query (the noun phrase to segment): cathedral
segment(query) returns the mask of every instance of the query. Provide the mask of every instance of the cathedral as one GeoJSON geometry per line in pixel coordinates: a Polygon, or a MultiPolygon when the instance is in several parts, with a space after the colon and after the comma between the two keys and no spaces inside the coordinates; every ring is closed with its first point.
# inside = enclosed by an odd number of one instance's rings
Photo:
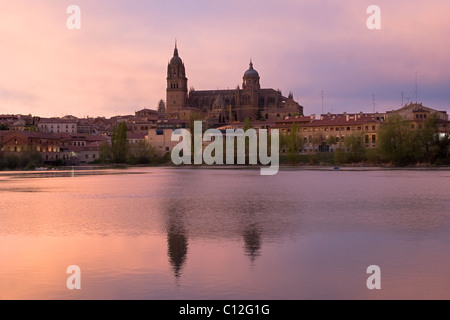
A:
{"type": "Polygon", "coordinates": [[[252,61],[250,60],[249,69],[244,73],[242,87],[238,86],[234,89],[230,90],[203,90],[199,91],[192,89],[188,91],[188,81],[184,64],[179,55],[177,45],[175,45],[174,53],[168,65],[167,82],[166,111],[171,118],[179,119],[188,121],[193,113],[209,122],[212,126],[216,125],[218,126],[235,121],[243,122],[247,118],[252,120],[267,121],[275,121],[283,119],[288,116],[297,115],[303,115],[303,107],[294,101],[292,92],[287,98],[278,90],[261,88],[259,73],[254,69],[252,61]]]}

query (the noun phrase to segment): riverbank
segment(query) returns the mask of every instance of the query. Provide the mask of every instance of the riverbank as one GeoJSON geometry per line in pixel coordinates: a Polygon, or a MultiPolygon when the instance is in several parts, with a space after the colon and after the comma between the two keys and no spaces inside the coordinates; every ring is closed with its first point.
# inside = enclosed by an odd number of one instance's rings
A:
{"type": "MultiPolygon", "coordinates": [[[[66,166],[44,166],[36,168],[8,170],[0,170],[0,172],[40,172],[63,171],[83,171],[106,170],[139,169],[137,168],[172,168],[195,169],[234,169],[238,170],[259,169],[265,166],[257,165],[180,165],[178,166],[171,163],[165,163],[154,165],[149,164],[145,165],[113,164],[102,165],[98,164],[94,165],[66,166]]],[[[416,165],[400,166],[396,166],[390,163],[381,164],[365,163],[354,163],[338,165],[322,162],[317,164],[303,163],[292,164],[286,163],[280,163],[279,168],[281,170],[291,170],[295,169],[300,170],[378,170],[395,169],[399,170],[404,169],[410,170],[415,169],[423,169],[427,170],[436,169],[440,170],[450,169],[450,165],[434,165],[423,163],[417,163],[416,165]]]]}

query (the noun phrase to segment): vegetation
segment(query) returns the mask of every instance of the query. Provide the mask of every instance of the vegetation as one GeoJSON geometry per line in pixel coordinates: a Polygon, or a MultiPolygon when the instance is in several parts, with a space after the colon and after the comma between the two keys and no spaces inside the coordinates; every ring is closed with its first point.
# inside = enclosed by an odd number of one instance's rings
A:
{"type": "Polygon", "coordinates": [[[410,122],[404,120],[400,117],[390,117],[384,125],[380,127],[378,145],[379,150],[383,161],[392,163],[392,164],[401,166],[423,162],[431,164],[450,164],[449,153],[450,140],[448,132],[442,136],[439,135],[438,124],[439,117],[434,114],[424,121],[422,128],[412,128],[410,122]]]}
{"type": "Polygon", "coordinates": [[[5,154],[2,152],[0,152],[0,170],[33,170],[38,167],[41,167],[44,163],[42,157],[39,153],[34,151],[35,152],[23,152],[15,154],[5,154]]]}
{"type": "Polygon", "coordinates": [[[125,123],[121,123],[113,129],[113,132],[111,138],[111,144],[106,142],[100,146],[98,163],[105,164],[128,164],[132,165],[145,164],[158,164],[166,162],[170,159],[168,154],[163,156],[159,155],[155,148],[150,145],[145,141],[138,142],[137,144],[131,144],[127,142],[127,128],[125,123]]]}
{"type": "Polygon", "coordinates": [[[282,150],[286,150],[286,158],[289,163],[294,164],[300,162],[299,151],[303,149],[304,142],[303,141],[303,137],[297,133],[299,132],[297,124],[293,123],[290,132],[286,135],[280,135],[280,147],[282,150]]]}
{"type": "Polygon", "coordinates": [[[398,166],[414,165],[420,163],[435,165],[450,165],[450,157],[449,153],[450,143],[449,131],[445,134],[439,134],[439,118],[437,114],[431,114],[419,128],[412,126],[411,122],[398,116],[392,116],[380,126],[377,138],[377,148],[365,148],[364,133],[355,133],[345,137],[343,143],[334,137],[325,138],[321,136],[314,136],[311,141],[315,150],[324,145],[336,146],[335,152],[316,152],[302,155],[299,151],[303,149],[303,138],[294,124],[288,134],[280,136],[280,162],[287,164],[306,164],[313,165],[317,164],[336,165],[363,163],[372,165],[387,164],[398,166]]]}

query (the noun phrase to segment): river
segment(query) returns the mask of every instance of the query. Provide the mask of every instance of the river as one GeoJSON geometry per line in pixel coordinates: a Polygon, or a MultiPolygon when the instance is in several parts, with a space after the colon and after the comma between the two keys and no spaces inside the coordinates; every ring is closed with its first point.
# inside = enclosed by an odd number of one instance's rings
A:
{"type": "Polygon", "coordinates": [[[364,169],[282,169],[276,176],[261,176],[258,169],[164,168],[133,168],[117,170],[88,170],[10,173],[0,171],[0,299],[353,299],[450,299],[450,170],[364,169]],[[69,290],[67,286],[67,268],[73,265],[80,267],[81,290],[69,290]],[[379,266],[381,289],[369,290],[366,283],[369,276],[367,268],[373,265],[379,266]]]}

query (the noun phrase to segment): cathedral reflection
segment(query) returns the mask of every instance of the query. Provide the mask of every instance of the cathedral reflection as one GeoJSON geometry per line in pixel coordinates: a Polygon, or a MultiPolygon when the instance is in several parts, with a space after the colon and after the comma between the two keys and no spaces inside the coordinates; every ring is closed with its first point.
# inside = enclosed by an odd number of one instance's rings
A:
{"type": "Polygon", "coordinates": [[[255,260],[261,253],[262,232],[257,227],[255,223],[248,224],[245,229],[243,234],[245,253],[250,259],[252,264],[253,264],[255,260]]]}
{"type": "Polygon", "coordinates": [[[260,225],[259,219],[263,216],[266,210],[261,204],[255,203],[248,203],[248,201],[243,201],[241,204],[241,210],[242,214],[241,221],[243,228],[242,236],[244,241],[244,245],[245,255],[250,258],[252,265],[255,261],[261,254],[261,250],[263,231],[260,225]]]}
{"type": "Polygon", "coordinates": [[[167,231],[168,257],[176,279],[179,279],[187,258],[188,248],[188,239],[184,224],[183,205],[177,201],[169,203],[167,207],[167,223],[166,227],[167,231]]]}

